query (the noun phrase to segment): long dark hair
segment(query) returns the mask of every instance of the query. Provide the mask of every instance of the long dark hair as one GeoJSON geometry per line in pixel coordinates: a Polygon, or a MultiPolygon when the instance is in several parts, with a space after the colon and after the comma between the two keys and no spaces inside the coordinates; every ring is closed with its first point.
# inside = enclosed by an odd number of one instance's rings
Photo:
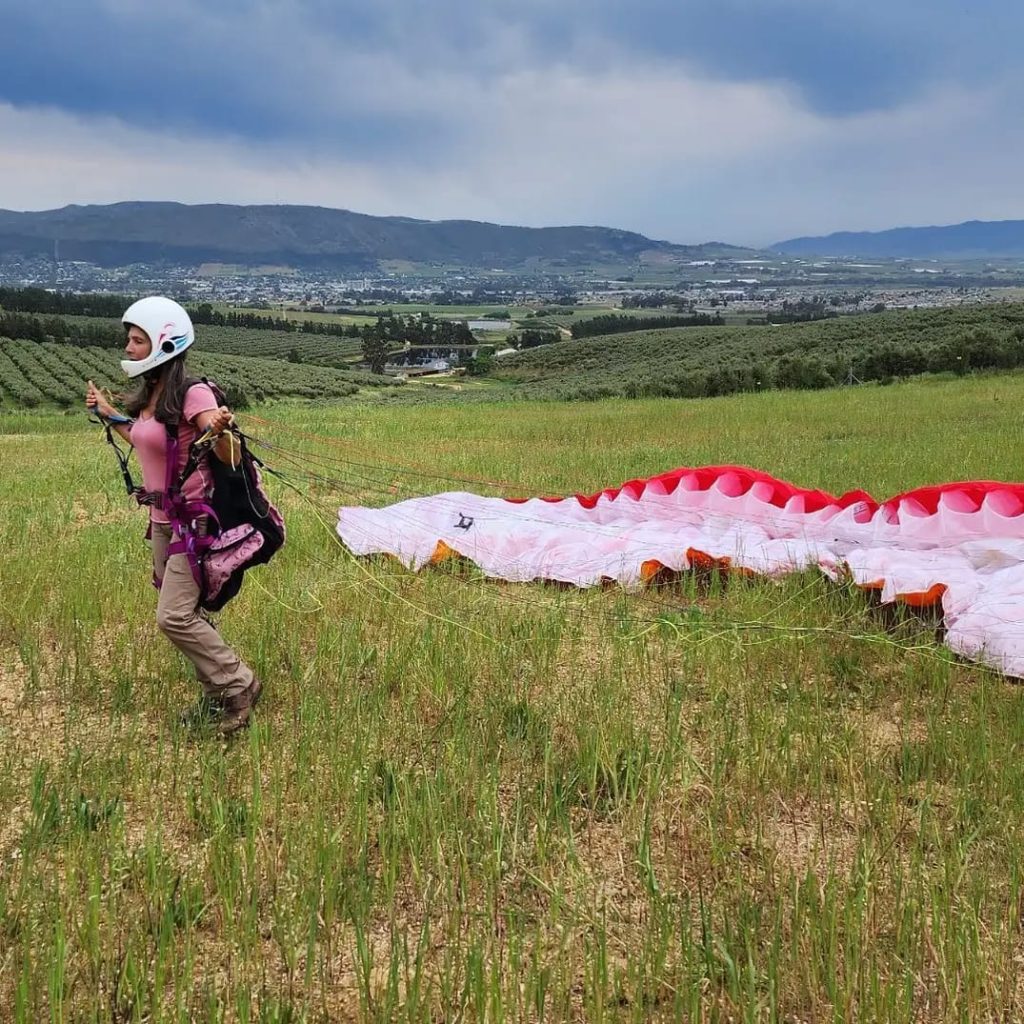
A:
{"type": "Polygon", "coordinates": [[[181,355],[142,375],[135,388],[124,394],[123,398],[128,414],[134,417],[139,415],[147,406],[159,381],[164,380],[163,388],[155,406],[155,418],[162,423],[174,426],[180,423],[183,413],[186,392],[194,380],[187,376],[185,366],[185,352],[181,355]]]}

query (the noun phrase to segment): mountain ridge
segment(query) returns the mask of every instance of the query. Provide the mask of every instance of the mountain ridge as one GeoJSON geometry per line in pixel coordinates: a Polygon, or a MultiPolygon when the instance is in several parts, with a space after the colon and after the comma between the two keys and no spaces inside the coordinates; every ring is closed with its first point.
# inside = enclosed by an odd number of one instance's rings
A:
{"type": "Polygon", "coordinates": [[[886,258],[970,258],[1024,257],[1024,220],[981,221],[972,219],[958,224],[892,228],[881,231],[837,232],[822,236],[802,236],[775,243],[767,248],[771,251],[790,255],[851,256],[886,258]]]}
{"type": "Polygon", "coordinates": [[[434,221],[401,216],[383,217],[326,207],[287,205],[186,204],[173,202],[128,201],[106,205],[71,205],[53,210],[30,212],[0,210],[0,253],[52,254],[56,242],[61,259],[80,259],[107,265],[143,262],[274,264],[372,270],[387,260],[511,269],[543,261],[571,266],[633,259],[707,256],[710,252],[741,253],[753,250],[714,243],[688,246],[648,238],[638,233],[609,227],[579,225],[533,228],[462,219],[434,221]]]}

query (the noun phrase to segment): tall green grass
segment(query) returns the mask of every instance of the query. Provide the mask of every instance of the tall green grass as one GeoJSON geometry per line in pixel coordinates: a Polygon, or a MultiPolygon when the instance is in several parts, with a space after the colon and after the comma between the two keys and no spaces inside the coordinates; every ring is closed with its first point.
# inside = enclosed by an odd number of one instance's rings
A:
{"type": "Polygon", "coordinates": [[[712,400],[388,409],[277,404],[242,422],[254,435],[318,459],[318,481],[293,474],[305,497],[271,482],[289,519],[289,546],[254,575],[220,624],[268,685],[251,731],[228,744],[183,734],[174,713],[196,693],[185,664],[156,631],[141,517],[127,506],[101,435],[73,416],[0,417],[0,1017],[21,1021],[583,1020],[1012,1020],[1020,1017],[1024,704],[1015,685],[944,655],[922,623],[882,624],[860,597],[807,574],[781,583],[688,579],[640,595],[497,584],[458,564],[413,576],[387,560],[355,563],[332,539],[334,507],[456,487],[533,494],[584,491],[685,464],[743,462],[834,492],[859,485],[879,495],[954,477],[1024,479],[1020,416],[1024,377],[712,400]]]}

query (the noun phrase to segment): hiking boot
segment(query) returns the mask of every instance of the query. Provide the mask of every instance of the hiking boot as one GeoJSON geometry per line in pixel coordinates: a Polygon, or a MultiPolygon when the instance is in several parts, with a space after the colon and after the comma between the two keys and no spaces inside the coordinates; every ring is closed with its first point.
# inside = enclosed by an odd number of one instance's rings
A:
{"type": "Polygon", "coordinates": [[[215,731],[222,736],[228,736],[248,725],[252,710],[256,705],[262,695],[262,684],[255,676],[248,689],[239,694],[225,699],[222,703],[222,713],[215,723],[215,731]]]}
{"type": "Polygon", "coordinates": [[[262,683],[254,676],[253,681],[246,692],[250,694],[251,707],[255,708],[262,695],[263,689],[262,683]]]}

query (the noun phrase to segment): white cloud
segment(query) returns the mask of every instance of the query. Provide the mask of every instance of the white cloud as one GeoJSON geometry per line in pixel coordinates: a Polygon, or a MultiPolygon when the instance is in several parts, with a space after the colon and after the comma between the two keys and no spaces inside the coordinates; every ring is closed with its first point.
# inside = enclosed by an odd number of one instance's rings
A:
{"type": "Polygon", "coordinates": [[[599,78],[566,69],[509,74],[482,87],[448,72],[417,77],[407,69],[377,67],[377,107],[446,117],[450,142],[439,150],[390,154],[378,161],[339,157],[313,139],[308,146],[190,137],[134,127],[112,118],[80,118],[53,110],[23,110],[0,104],[0,194],[3,207],[40,209],[69,203],[108,202],[129,198],[203,201],[316,203],[365,211],[431,217],[465,217],[519,223],[610,222],[630,227],[629,198],[670,168],[682,176],[698,175],[806,134],[808,119],[779,88],[705,82],[665,71],[614,71],[599,78]]]}
{"type": "Polygon", "coordinates": [[[481,83],[451,70],[415,70],[366,58],[343,74],[373,81],[374,109],[437,119],[444,127],[442,147],[391,147],[377,158],[346,156],[315,138],[285,145],[167,133],[135,127],[111,118],[80,118],[57,111],[0,106],[0,207],[26,210],[133,199],[250,203],[304,203],[431,218],[469,218],[521,224],[601,223],[678,241],[718,240],[765,243],[797,233],[1019,216],[1017,170],[1024,153],[1024,131],[1010,124],[1014,91],[1008,87],[973,93],[948,89],[891,111],[837,119],[812,113],[782,84],[709,81],[670,66],[613,64],[599,75],[564,67],[505,74],[481,83]]]}
{"type": "Polygon", "coordinates": [[[1018,170],[1024,160],[1024,128],[1017,114],[1019,89],[1011,83],[972,91],[946,86],[913,103],[891,111],[820,123],[811,138],[798,151],[780,153],[766,188],[752,203],[744,202],[738,212],[749,226],[748,237],[763,244],[792,235],[847,230],[879,230],[896,226],[957,223],[969,219],[991,220],[1024,218],[1018,170]]]}

